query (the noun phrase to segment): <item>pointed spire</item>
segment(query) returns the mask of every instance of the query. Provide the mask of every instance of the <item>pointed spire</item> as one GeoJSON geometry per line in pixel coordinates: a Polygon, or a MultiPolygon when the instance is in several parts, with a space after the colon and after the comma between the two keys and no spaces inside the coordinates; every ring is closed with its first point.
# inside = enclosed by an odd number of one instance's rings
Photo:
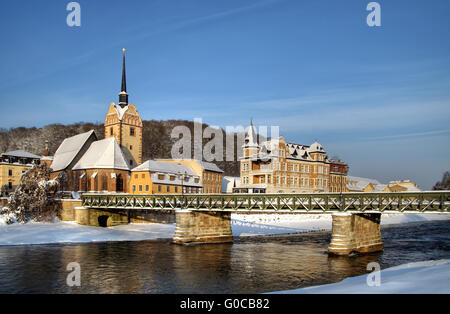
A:
{"type": "Polygon", "coordinates": [[[119,104],[122,108],[128,105],[128,96],[126,86],[126,76],[125,57],[125,48],[123,48],[123,61],[122,78],[122,82],[121,91],[119,94],[119,104]]]}
{"type": "Polygon", "coordinates": [[[250,122],[249,130],[248,131],[245,138],[245,145],[243,146],[250,147],[258,147],[257,136],[255,129],[253,125],[253,117],[250,122]]]}

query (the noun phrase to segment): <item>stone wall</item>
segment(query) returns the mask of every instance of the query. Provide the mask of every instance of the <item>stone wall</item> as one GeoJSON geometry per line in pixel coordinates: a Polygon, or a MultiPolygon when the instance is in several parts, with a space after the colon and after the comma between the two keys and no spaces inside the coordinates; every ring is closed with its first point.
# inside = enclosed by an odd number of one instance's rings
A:
{"type": "Polygon", "coordinates": [[[372,214],[341,214],[333,215],[332,238],[328,250],[330,254],[341,255],[347,255],[353,252],[366,253],[381,251],[383,250],[383,245],[380,227],[380,222],[381,214],[376,213],[372,214]]]}
{"type": "Polygon", "coordinates": [[[107,227],[125,224],[128,224],[129,220],[128,219],[127,210],[106,210],[92,209],[80,207],[75,208],[75,219],[78,224],[91,226],[102,227],[107,227]]]}
{"type": "Polygon", "coordinates": [[[176,218],[175,211],[171,210],[145,210],[133,209],[130,213],[130,223],[176,223],[176,218]]]}
{"type": "Polygon", "coordinates": [[[80,207],[81,205],[81,200],[67,199],[62,199],[57,201],[60,205],[59,219],[63,221],[75,221],[75,208],[80,207]]]}
{"type": "Polygon", "coordinates": [[[4,207],[8,205],[8,198],[0,198],[0,207],[4,207]]]}
{"type": "Polygon", "coordinates": [[[195,243],[219,243],[232,242],[233,238],[231,228],[231,213],[227,212],[215,212],[211,211],[207,212],[199,211],[191,211],[185,210],[185,211],[176,211],[176,229],[173,241],[178,244],[195,243]]]}

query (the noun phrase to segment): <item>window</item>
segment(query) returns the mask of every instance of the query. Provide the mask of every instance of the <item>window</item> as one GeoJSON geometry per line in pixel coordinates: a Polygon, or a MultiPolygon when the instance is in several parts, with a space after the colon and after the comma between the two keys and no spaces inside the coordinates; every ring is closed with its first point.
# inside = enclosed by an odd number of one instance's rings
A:
{"type": "Polygon", "coordinates": [[[130,160],[130,166],[133,166],[133,162],[134,161],[130,160]]]}
{"type": "Polygon", "coordinates": [[[175,181],[176,177],[174,176],[170,176],[170,181],[175,181]]]}
{"type": "Polygon", "coordinates": [[[145,174],[142,174],[142,179],[145,179],[145,174]]]}
{"type": "Polygon", "coordinates": [[[12,189],[12,182],[8,182],[8,188],[11,189],[12,189]]]}
{"type": "Polygon", "coordinates": [[[130,136],[135,136],[135,129],[134,128],[130,128],[130,136]]]}
{"type": "Polygon", "coordinates": [[[139,185],[139,192],[142,192],[143,190],[143,186],[141,185],[139,185]]]}
{"type": "Polygon", "coordinates": [[[145,191],[148,192],[149,192],[149,185],[145,185],[145,191]]]}
{"type": "Polygon", "coordinates": [[[8,171],[8,175],[11,176],[12,176],[12,171],[10,168],[8,171]]]}
{"type": "Polygon", "coordinates": [[[113,128],[111,126],[110,131],[110,136],[113,136],[114,134],[113,128]]]}
{"type": "Polygon", "coordinates": [[[169,194],[170,192],[170,186],[167,186],[166,192],[167,191],[169,194]]]}
{"type": "Polygon", "coordinates": [[[177,193],[178,193],[178,188],[176,185],[174,188],[174,192],[177,193]]]}
{"type": "Polygon", "coordinates": [[[130,150],[134,149],[133,148],[132,144],[131,146],[130,144],[130,150]]]}
{"type": "Polygon", "coordinates": [[[134,177],[136,179],[138,179],[138,174],[135,174],[134,177]]]}
{"type": "Polygon", "coordinates": [[[161,174],[158,174],[158,179],[160,180],[164,180],[165,175],[161,174]]]}
{"type": "Polygon", "coordinates": [[[158,185],[158,192],[161,192],[162,190],[162,189],[161,185],[158,185]]]}
{"type": "Polygon", "coordinates": [[[132,192],[136,192],[136,185],[132,185],[132,192]]]}

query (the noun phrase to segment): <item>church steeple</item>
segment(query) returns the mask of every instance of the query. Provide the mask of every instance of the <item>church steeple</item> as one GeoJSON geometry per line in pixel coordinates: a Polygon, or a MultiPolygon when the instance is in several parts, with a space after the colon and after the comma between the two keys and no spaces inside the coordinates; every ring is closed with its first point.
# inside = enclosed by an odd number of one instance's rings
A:
{"type": "Polygon", "coordinates": [[[128,96],[126,88],[126,76],[125,57],[125,48],[123,48],[123,62],[122,81],[121,91],[119,94],[119,105],[123,108],[128,105],[128,96]]]}

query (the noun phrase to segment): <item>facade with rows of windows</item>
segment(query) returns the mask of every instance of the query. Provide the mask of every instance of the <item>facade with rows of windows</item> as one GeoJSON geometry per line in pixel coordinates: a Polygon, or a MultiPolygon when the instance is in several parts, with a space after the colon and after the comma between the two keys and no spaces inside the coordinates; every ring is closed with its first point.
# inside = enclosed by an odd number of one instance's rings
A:
{"type": "Polygon", "coordinates": [[[240,162],[240,177],[241,181],[238,187],[234,189],[234,193],[300,193],[323,192],[336,192],[345,191],[348,166],[342,162],[329,159],[322,145],[316,142],[309,146],[290,143],[285,142],[284,136],[258,143],[257,135],[251,123],[243,147],[243,156],[240,162]]]}
{"type": "Polygon", "coordinates": [[[21,177],[23,173],[32,168],[33,164],[39,164],[41,157],[22,150],[4,153],[0,155],[0,196],[5,196],[14,191],[16,187],[20,184],[21,177]]]}

